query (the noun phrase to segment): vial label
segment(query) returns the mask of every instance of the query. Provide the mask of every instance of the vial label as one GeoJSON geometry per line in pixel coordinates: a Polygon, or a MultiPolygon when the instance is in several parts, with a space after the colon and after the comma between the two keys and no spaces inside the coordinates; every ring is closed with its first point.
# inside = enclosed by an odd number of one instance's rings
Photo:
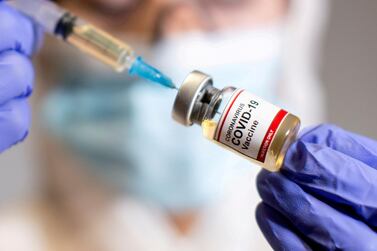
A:
{"type": "Polygon", "coordinates": [[[222,115],[215,134],[215,140],[239,152],[240,153],[263,163],[265,162],[266,155],[275,134],[277,130],[287,113],[287,112],[265,101],[261,98],[245,91],[241,89],[237,89],[233,94],[222,115]]]}

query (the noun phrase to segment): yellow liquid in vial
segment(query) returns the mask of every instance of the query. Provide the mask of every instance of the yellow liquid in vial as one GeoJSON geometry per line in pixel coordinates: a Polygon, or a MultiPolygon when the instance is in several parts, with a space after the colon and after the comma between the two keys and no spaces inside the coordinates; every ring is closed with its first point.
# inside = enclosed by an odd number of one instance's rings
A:
{"type": "Polygon", "coordinates": [[[133,61],[133,50],[126,44],[120,41],[108,34],[98,29],[91,25],[87,24],[79,25],[74,27],[72,32],[67,39],[69,43],[106,64],[112,67],[116,71],[120,72],[127,68],[130,68],[133,61]]]}
{"type": "Polygon", "coordinates": [[[267,153],[266,158],[264,163],[258,161],[252,158],[248,157],[229,147],[215,140],[215,135],[217,128],[218,123],[213,120],[204,120],[202,123],[202,128],[203,136],[212,141],[225,148],[230,150],[235,153],[245,158],[270,171],[278,171],[281,167],[284,161],[285,155],[289,147],[293,142],[296,138],[300,127],[300,122],[299,118],[292,114],[288,114],[281,123],[271,143],[267,153]]]}
{"type": "Polygon", "coordinates": [[[218,123],[216,121],[212,120],[204,120],[202,123],[202,128],[203,136],[207,138],[208,139],[213,140],[214,138],[218,123]]]}

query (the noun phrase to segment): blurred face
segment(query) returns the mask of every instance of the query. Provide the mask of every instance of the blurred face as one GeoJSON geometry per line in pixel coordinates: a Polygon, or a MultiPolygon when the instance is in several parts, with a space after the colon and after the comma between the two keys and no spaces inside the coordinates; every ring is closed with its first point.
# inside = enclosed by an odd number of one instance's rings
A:
{"type": "Polygon", "coordinates": [[[288,4],[288,0],[194,0],[190,1],[174,0],[64,0],[60,0],[62,4],[100,26],[114,32],[121,32],[136,33],[139,37],[143,37],[148,41],[153,41],[157,39],[185,32],[194,31],[213,31],[238,27],[250,27],[262,25],[275,22],[282,18],[287,10],[288,4]]]}
{"type": "MultiPolygon", "coordinates": [[[[48,146],[49,150],[62,155],[57,157],[49,155],[51,162],[58,167],[56,177],[62,180],[63,187],[67,176],[72,176],[70,185],[75,179],[79,183],[85,180],[86,171],[79,176],[75,169],[80,170],[81,166],[85,167],[101,179],[106,176],[108,181],[136,192],[161,203],[174,210],[198,205],[209,200],[216,192],[218,184],[216,176],[220,173],[216,164],[225,157],[205,154],[208,146],[202,143],[196,131],[189,131],[170,122],[171,105],[174,93],[159,94],[164,90],[125,79],[108,71],[99,70],[75,51],[67,53],[62,49],[60,57],[50,56],[53,65],[57,70],[55,85],[48,97],[49,124],[56,129],[57,135],[65,140],[72,152],[66,153],[63,147],[55,150],[53,146],[48,146]],[[67,164],[67,160],[84,155],[92,162],[84,162],[88,159],[67,164]],[[212,163],[203,169],[202,163],[212,163]],[[140,93],[145,101],[140,102],[140,93]],[[208,177],[213,177],[211,185],[208,177]],[[92,88],[87,88],[86,84],[90,84],[92,88]],[[97,164],[91,167],[93,161],[97,164]],[[154,121],[152,127],[150,121],[154,121]]],[[[178,75],[192,70],[191,62],[195,62],[195,68],[206,70],[212,66],[226,67],[227,71],[217,68],[207,72],[218,76],[228,74],[221,79],[226,83],[235,82],[241,86],[245,79],[260,86],[252,86],[253,90],[263,89],[271,93],[271,83],[275,81],[275,60],[278,56],[271,56],[271,51],[278,53],[276,37],[281,35],[266,28],[267,35],[251,34],[254,27],[277,23],[283,18],[287,10],[287,0],[192,0],[188,1],[176,0],[60,0],[58,2],[79,16],[117,36],[127,35],[126,40],[138,46],[148,45],[159,40],[166,40],[150,48],[155,65],[164,68],[170,76],[181,79],[178,75]],[[235,37],[204,41],[195,44],[201,48],[187,48],[193,44],[189,38],[185,39],[183,46],[180,42],[172,46],[170,38],[194,31],[207,33],[233,29],[231,28],[247,28],[235,37]],[[243,44],[236,50],[230,50],[233,54],[230,58],[224,56],[220,59],[215,56],[203,56],[202,52],[214,47],[220,48],[230,42],[232,46],[236,38],[243,44]],[[239,81],[234,78],[238,76],[244,77],[239,81]],[[266,55],[261,55],[260,51],[267,51],[266,55]],[[167,51],[162,45],[168,45],[167,51]],[[249,48],[245,52],[241,48],[249,48]],[[174,65],[164,65],[170,62],[174,65]],[[131,36],[135,40],[129,41],[131,36]]],[[[52,72],[43,67],[45,72],[52,72]]]]}

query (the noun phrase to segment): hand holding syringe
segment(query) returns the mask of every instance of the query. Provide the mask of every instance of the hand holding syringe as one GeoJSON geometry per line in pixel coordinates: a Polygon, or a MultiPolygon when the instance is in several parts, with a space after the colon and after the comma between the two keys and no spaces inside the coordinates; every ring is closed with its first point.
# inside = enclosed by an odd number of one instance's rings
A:
{"type": "Polygon", "coordinates": [[[89,55],[102,62],[112,67],[115,71],[120,72],[127,70],[130,75],[136,75],[140,77],[160,84],[170,88],[175,88],[174,83],[166,76],[156,69],[144,62],[141,58],[136,56],[132,48],[124,42],[120,41],[103,31],[84,21],[73,15],[66,10],[47,0],[12,0],[8,3],[18,10],[34,19],[39,24],[49,33],[60,38],[89,55]]]}

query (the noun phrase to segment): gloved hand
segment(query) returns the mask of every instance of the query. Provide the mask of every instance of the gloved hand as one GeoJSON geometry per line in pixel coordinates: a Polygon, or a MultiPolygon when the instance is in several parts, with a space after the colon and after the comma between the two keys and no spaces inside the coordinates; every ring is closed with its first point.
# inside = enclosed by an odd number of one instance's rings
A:
{"type": "Polygon", "coordinates": [[[371,250],[377,250],[377,142],[368,138],[348,132],[340,128],[330,125],[321,125],[307,131],[289,149],[281,172],[273,173],[262,171],[259,175],[257,181],[258,190],[263,201],[257,208],[256,216],[259,226],[272,247],[276,250],[371,250]]]}
{"type": "Polygon", "coordinates": [[[40,30],[27,18],[23,16],[0,0],[0,152],[21,141],[27,136],[30,123],[30,111],[27,99],[32,92],[34,75],[32,64],[30,60],[30,56],[36,47],[38,41],[40,30]]]}

